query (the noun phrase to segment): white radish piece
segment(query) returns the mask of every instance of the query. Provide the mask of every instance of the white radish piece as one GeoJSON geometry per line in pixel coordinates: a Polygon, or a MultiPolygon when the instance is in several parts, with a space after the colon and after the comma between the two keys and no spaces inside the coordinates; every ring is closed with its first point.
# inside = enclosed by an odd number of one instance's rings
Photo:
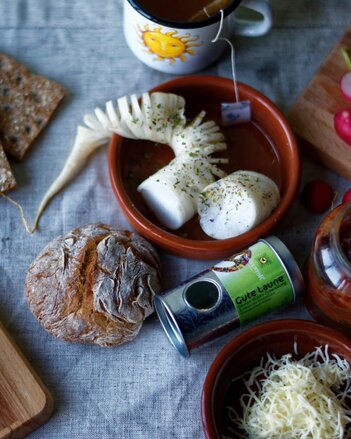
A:
{"type": "Polygon", "coordinates": [[[179,125],[175,127],[172,137],[169,143],[173,150],[176,156],[184,152],[203,147],[204,145],[214,147],[210,153],[226,149],[227,146],[224,142],[224,137],[216,123],[214,121],[210,121],[202,123],[202,121],[206,114],[203,110],[191,123],[186,126],[181,126],[179,125]]]}
{"type": "Polygon", "coordinates": [[[185,109],[185,100],[180,96],[168,93],[161,93],[157,92],[151,94],[152,117],[150,128],[152,132],[152,137],[155,137],[155,142],[171,144],[173,132],[177,127],[186,126],[185,109]]]}
{"type": "Polygon", "coordinates": [[[136,96],[137,95],[125,96],[118,99],[116,108],[111,100],[106,103],[106,113],[97,107],[94,114],[89,114],[84,117],[84,122],[91,128],[97,130],[108,128],[111,133],[116,133],[126,138],[150,140],[157,142],[170,143],[172,134],[175,127],[179,125],[186,126],[186,119],[184,115],[185,107],[185,101],[183,97],[168,93],[156,92],[151,94],[143,93],[140,104],[136,96]],[[101,113],[105,115],[105,118],[101,118],[101,113]]]}
{"type": "Polygon", "coordinates": [[[209,236],[216,239],[224,239],[240,235],[250,230],[265,220],[277,206],[280,200],[280,195],[279,190],[275,182],[263,174],[251,171],[237,171],[211,184],[203,189],[198,199],[198,211],[200,219],[200,224],[204,232],[209,236]]]}
{"type": "MultiPolygon", "coordinates": [[[[179,228],[196,213],[198,196],[202,189],[210,183],[214,181],[214,175],[224,175],[215,165],[211,164],[212,159],[200,152],[182,153],[174,159],[166,166],[145,180],[139,185],[138,190],[151,210],[164,226],[173,230],[179,228]]],[[[213,159],[217,161],[221,159],[213,159]]]]}
{"type": "Polygon", "coordinates": [[[202,122],[206,114],[203,110],[193,121],[188,124],[185,117],[185,101],[183,97],[170,93],[156,92],[151,94],[143,93],[140,104],[135,95],[119,98],[116,109],[111,101],[107,102],[105,114],[100,108],[95,109],[95,114],[84,115],[84,121],[89,128],[101,132],[109,131],[130,139],[142,139],[169,145],[173,150],[176,156],[184,152],[194,149],[199,149],[210,146],[213,153],[227,148],[224,137],[215,121],[202,122]]]}

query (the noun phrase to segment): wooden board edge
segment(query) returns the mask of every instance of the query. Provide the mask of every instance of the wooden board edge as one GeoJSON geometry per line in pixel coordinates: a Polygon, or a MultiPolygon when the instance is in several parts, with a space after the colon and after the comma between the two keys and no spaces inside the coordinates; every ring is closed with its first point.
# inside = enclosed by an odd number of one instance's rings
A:
{"type": "Polygon", "coordinates": [[[12,429],[10,427],[7,427],[3,428],[0,432],[0,439],[7,439],[11,437],[12,429]]]}
{"type": "Polygon", "coordinates": [[[328,75],[329,65],[334,65],[337,59],[337,64],[343,63],[341,52],[341,47],[348,47],[351,40],[351,26],[348,26],[336,44],[329,52],[305,87],[293,103],[286,115],[288,121],[294,133],[299,139],[299,143],[301,152],[336,173],[349,180],[351,179],[351,149],[345,142],[340,139],[335,131],[333,119],[335,112],[343,108],[345,103],[344,100],[338,104],[336,109],[322,106],[320,109],[316,103],[312,98],[312,88],[314,92],[320,88],[323,81],[327,78],[338,86],[338,95],[342,96],[336,76],[328,75]],[[307,123],[306,119],[313,120],[307,123]]]}
{"type": "Polygon", "coordinates": [[[326,154],[322,156],[319,149],[317,148],[307,140],[295,133],[297,140],[301,156],[303,156],[315,162],[322,166],[327,170],[335,173],[339,175],[348,180],[351,180],[351,168],[348,166],[344,166],[341,162],[337,160],[331,155],[326,154]]]}
{"type": "Polygon", "coordinates": [[[38,414],[25,422],[10,426],[11,430],[11,434],[9,435],[9,439],[21,439],[34,431],[42,426],[51,416],[53,412],[54,406],[53,398],[50,393],[42,388],[45,394],[45,403],[44,403],[41,411],[37,413],[38,414]]]}
{"type": "MultiPolygon", "coordinates": [[[[325,58],[321,62],[315,70],[311,77],[306,84],[302,90],[297,96],[286,115],[287,119],[289,119],[290,115],[294,110],[295,106],[297,106],[306,93],[306,92],[315,80],[316,75],[320,72],[325,64],[329,63],[339,47],[340,46],[344,45],[344,41],[348,36],[351,31],[351,25],[346,28],[346,30],[337,42],[336,45],[332,46],[325,58]]],[[[346,63],[345,66],[346,69],[346,63]]]]}
{"type": "Polygon", "coordinates": [[[0,329],[5,335],[9,341],[9,342],[20,358],[24,365],[29,371],[43,395],[43,404],[40,410],[31,418],[21,423],[17,422],[6,428],[0,431],[0,439],[21,439],[38,428],[50,418],[54,409],[54,402],[51,394],[20,349],[11,337],[4,325],[0,321],[0,329]]]}

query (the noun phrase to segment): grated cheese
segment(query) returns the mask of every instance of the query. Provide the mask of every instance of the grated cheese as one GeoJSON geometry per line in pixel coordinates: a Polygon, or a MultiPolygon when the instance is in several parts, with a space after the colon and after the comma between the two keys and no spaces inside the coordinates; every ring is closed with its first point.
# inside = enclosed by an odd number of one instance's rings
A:
{"type": "MultiPolygon", "coordinates": [[[[266,362],[262,357],[260,365],[249,372],[249,377],[245,379],[246,374],[236,379],[243,379],[248,392],[241,396],[240,403],[243,409],[243,417],[239,416],[233,408],[228,407],[230,419],[235,426],[245,431],[247,435],[238,435],[237,431],[229,426],[228,430],[234,433],[236,438],[269,439],[342,439],[351,438],[350,424],[351,420],[351,410],[347,405],[351,397],[351,368],[347,361],[335,354],[329,355],[327,346],[319,347],[299,360],[294,360],[291,354],[287,354],[278,359],[268,354],[266,362]]],[[[228,437],[223,435],[222,439],[228,437]]]]}

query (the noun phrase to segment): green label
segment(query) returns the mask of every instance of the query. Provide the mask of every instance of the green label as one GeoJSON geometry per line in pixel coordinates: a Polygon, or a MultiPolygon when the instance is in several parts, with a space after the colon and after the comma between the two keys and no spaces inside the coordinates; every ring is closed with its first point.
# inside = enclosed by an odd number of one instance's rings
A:
{"type": "Polygon", "coordinates": [[[230,296],[236,308],[241,324],[246,323],[272,311],[294,302],[295,297],[294,290],[284,267],[282,263],[274,251],[265,242],[259,242],[240,253],[236,254],[214,266],[211,270],[218,278],[230,296]]]}

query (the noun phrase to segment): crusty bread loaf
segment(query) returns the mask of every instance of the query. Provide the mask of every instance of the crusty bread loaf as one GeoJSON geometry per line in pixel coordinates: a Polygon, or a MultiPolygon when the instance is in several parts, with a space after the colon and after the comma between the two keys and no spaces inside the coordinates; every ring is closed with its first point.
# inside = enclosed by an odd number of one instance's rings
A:
{"type": "Polygon", "coordinates": [[[26,281],[26,291],[29,307],[45,329],[57,337],[67,341],[97,344],[103,346],[118,345],[131,340],[137,335],[145,318],[153,312],[153,295],[160,290],[159,276],[160,266],[157,253],[149,243],[137,234],[127,231],[115,230],[103,224],[81,226],[51,241],[31,264],[26,281]]]}

